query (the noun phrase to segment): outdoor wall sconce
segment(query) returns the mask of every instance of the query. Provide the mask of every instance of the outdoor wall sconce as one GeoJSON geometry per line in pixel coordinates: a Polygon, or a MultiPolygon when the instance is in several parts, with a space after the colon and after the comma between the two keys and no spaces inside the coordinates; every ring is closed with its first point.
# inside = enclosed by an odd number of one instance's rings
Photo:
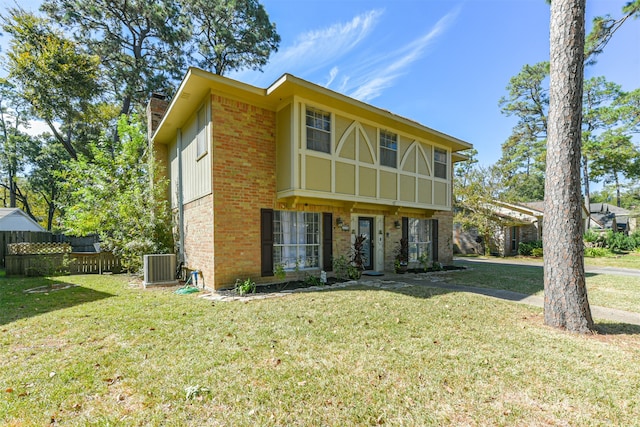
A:
{"type": "Polygon", "coordinates": [[[343,225],[343,221],[341,217],[338,217],[336,220],[336,224],[337,226],[341,226],[343,225]]]}
{"type": "Polygon", "coordinates": [[[402,226],[401,225],[400,221],[396,220],[395,222],[394,220],[394,225],[396,229],[398,229],[402,226]]]}

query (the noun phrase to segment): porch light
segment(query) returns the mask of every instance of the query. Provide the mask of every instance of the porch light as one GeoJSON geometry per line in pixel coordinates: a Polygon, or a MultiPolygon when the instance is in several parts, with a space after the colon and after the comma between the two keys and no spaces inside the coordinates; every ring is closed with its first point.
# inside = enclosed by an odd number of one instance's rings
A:
{"type": "Polygon", "coordinates": [[[395,228],[398,229],[401,227],[401,224],[399,220],[395,220],[394,223],[395,228]]]}
{"type": "Polygon", "coordinates": [[[341,217],[338,217],[336,220],[336,224],[337,226],[341,226],[343,225],[343,221],[341,217]]]}

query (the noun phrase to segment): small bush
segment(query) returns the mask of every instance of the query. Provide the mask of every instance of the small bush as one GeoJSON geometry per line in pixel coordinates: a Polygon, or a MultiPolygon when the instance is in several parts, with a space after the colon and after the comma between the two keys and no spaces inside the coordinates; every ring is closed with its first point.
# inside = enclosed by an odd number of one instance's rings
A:
{"type": "MultiPolygon", "coordinates": [[[[532,253],[534,249],[538,249],[542,250],[542,241],[532,241],[530,242],[520,242],[518,248],[518,253],[523,256],[531,256],[534,254],[532,253]]],[[[540,255],[536,255],[538,256],[542,256],[542,251],[540,251],[540,255]]]]}
{"type": "Polygon", "coordinates": [[[604,248],[596,247],[589,247],[584,249],[584,256],[587,257],[605,257],[610,255],[611,253],[608,249],[604,248]]]}
{"type": "Polygon", "coordinates": [[[322,282],[319,276],[308,275],[304,280],[305,285],[310,286],[320,286],[324,284],[322,282]]]}
{"type": "Polygon", "coordinates": [[[236,279],[235,290],[240,296],[250,293],[255,293],[256,287],[256,285],[254,281],[253,281],[249,278],[245,279],[247,280],[241,281],[240,279],[236,279]]]}
{"type": "Polygon", "coordinates": [[[622,233],[611,231],[613,230],[608,230],[605,236],[605,246],[612,251],[616,252],[625,251],[633,251],[638,247],[638,243],[636,239],[636,235],[627,236],[622,233]]]}
{"type": "Polygon", "coordinates": [[[533,248],[531,251],[531,255],[535,257],[543,257],[543,248],[533,248]]]}
{"type": "Polygon", "coordinates": [[[339,257],[334,259],[332,263],[333,265],[333,269],[335,273],[337,279],[341,281],[346,280],[349,276],[348,267],[349,263],[347,259],[343,254],[339,257]]]}

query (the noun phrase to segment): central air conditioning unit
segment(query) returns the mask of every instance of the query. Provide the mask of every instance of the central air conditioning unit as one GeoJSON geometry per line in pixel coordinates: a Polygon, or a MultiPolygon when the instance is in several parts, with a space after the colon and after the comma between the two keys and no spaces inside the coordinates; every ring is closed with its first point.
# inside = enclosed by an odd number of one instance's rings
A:
{"type": "Polygon", "coordinates": [[[178,283],[176,276],[176,254],[151,254],[149,255],[144,255],[144,277],[143,286],[145,287],[155,285],[177,285],[178,283]]]}

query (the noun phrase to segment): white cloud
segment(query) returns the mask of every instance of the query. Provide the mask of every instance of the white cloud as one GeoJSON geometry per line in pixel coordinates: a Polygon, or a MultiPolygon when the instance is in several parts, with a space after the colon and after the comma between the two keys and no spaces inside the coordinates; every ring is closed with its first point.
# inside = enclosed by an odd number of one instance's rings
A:
{"type": "Polygon", "coordinates": [[[381,94],[384,89],[392,86],[394,81],[408,70],[411,64],[423,56],[426,49],[432,43],[449,28],[459,13],[459,8],[446,15],[437,22],[429,32],[393,53],[378,56],[372,60],[367,69],[360,68],[357,74],[361,76],[357,79],[357,86],[348,95],[365,102],[375,98],[381,94]]]}
{"type": "Polygon", "coordinates": [[[308,32],[299,36],[293,45],[283,48],[274,54],[264,68],[261,74],[254,71],[243,71],[231,73],[229,77],[263,87],[270,84],[286,72],[296,75],[309,74],[317,70],[332,64],[351,51],[363,41],[372,30],[382,14],[383,10],[373,10],[357,16],[347,23],[339,23],[323,29],[308,32]]]}
{"type": "Polygon", "coordinates": [[[327,82],[324,86],[327,87],[329,87],[336,77],[338,73],[338,68],[339,67],[335,66],[330,70],[329,74],[329,78],[327,82]]]}

